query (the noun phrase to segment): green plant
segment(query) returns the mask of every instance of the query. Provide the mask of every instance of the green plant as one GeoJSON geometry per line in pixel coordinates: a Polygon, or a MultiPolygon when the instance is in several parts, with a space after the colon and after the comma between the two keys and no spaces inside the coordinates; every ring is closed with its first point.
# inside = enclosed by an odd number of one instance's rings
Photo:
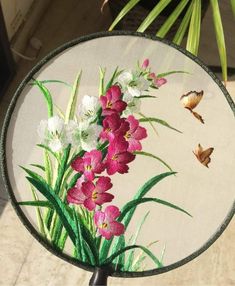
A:
{"type": "MultiPolygon", "coordinates": [[[[175,34],[173,41],[176,45],[181,45],[184,37],[187,33],[187,38],[186,49],[193,54],[197,56],[199,47],[201,30],[201,10],[202,0],[180,0],[176,8],[175,9],[156,33],[157,37],[164,38],[167,34],[185,8],[186,8],[186,12],[183,17],[180,24],[178,29],[175,34]]],[[[212,9],[213,17],[213,21],[217,44],[222,70],[223,79],[226,84],[227,78],[227,58],[226,49],[223,26],[220,12],[219,1],[217,0],[210,0],[210,4],[212,9]]],[[[157,4],[142,22],[137,30],[139,32],[145,32],[146,30],[159,15],[166,7],[174,1],[171,0],[161,0],[156,2],[157,4]]],[[[123,18],[126,15],[141,1],[139,0],[129,0],[123,9],[119,13],[116,18],[113,22],[108,31],[112,31],[115,27],[123,18]]],[[[230,0],[232,10],[235,17],[235,0],[230,0]]]]}

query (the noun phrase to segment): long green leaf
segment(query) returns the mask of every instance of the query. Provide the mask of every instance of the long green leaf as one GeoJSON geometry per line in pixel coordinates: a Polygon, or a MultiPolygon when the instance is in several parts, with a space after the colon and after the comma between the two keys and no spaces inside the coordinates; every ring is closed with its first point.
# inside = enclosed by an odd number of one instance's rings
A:
{"type": "Polygon", "coordinates": [[[45,171],[45,167],[41,165],[37,164],[30,164],[30,165],[39,169],[43,171],[44,173],[45,171]]]}
{"type": "MultiPolygon", "coordinates": [[[[119,255],[119,256],[115,258],[113,262],[115,265],[115,270],[119,270],[119,272],[122,268],[124,264],[125,266],[125,252],[123,252],[123,253],[119,255]]],[[[120,249],[124,248],[126,244],[125,241],[125,236],[123,235],[121,235],[119,239],[119,246],[118,244],[119,249],[120,249]]]]}
{"type": "Polygon", "coordinates": [[[36,201],[24,201],[18,202],[19,205],[28,206],[40,207],[44,207],[53,209],[53,205],[50,202],[46,201],[38,200],[36,201]]]}
{"type": "Polygon", "coordinates": [[[72,92],[70,97],[66,111],[65,118],[65,123],[67,123],[70,121],[68,120],[73,120],[75,115],[76,107],[78,96],[78,90],[81,78],[82,72],[82,70],[77,76],[73,86],[72,92]]]}
{"type": "Polygon", "coordinates": [[[181,73],[191,74],[190,73],[186,71],[177,70],[175,71],[166,72],[158,74],[157,73],[157,78],[160,78],[165,77],[169,75],[181,73]]]}
{"type": "Polygon", "coordinates": [[[191,20],[189,29],[187,42],[186,49],[192,53],[192,54],[197,55],[199,46],[200,37],[201,19],[201,0],[193,0],[193,8],[191,20]]]}
{"type": "Polygon", "coordinates": [[[173,41],[175,44],[180,45],[183,39],[187,29],[189,25],[192,14],[193,8],[193,1],[192,1],[189,6],[187,12],[186,12],[182,21],[173,39],[173,41]]]}
{"type": "Polygon", "coordinates": [[[231,5],[232,9],[232,11],[235,19],[235,0],[230,0],[231,5]]]}
{"type": "Polygon", "coordinates": [[[113,73],[111,78],[107,84],[105,90],[106,91],[112,86],[118,74],[121,74],[119,73],[118,72],[118,65],[113,73]]]}
{"type": "Polygon", "coordinates": [[[51,160],[49,154],[49,153],[45,148],[44,153],[44,158],[45,172],[46,180],[49,185],[53,184],[52,183],[53,176],[52,173],[52,165],[51,160]]]}
{"type": "Polygon", "coordinates": [[[226,83],[227,79],[227,58],[225,42],[223,27],[221,18],[219,4],[218,5],[218,0],[210,0],[211,6],[212,6],[213,18],[214,26],[216,37],[217,43],[220,59],[222,70],[223,78],[226,83]]]}
{"type": "MultiPolygon", "coordinates": [[[[176,174],[176,172],[167,172],[153,177],[149,180],[141,187],[133,198],[134,200],[143,198],[155,185],[165,178],[172,175],[176,174]]],[[[132,208],[132,210],[130,210],[128,214],[123,220],[123,222],[126,228],[129,224],[134,213],[136,208],[132,208]]],[[[121,213],[125,210],[127,204],[122,208],[121,213]]]]}
{"type": "Polygon", "coordinates": [[[171,167],[165,162],[160,158],[150,153],[143,151],[135,151],[134,154],[139,155],[141,155],[153,158],[159,161],[171,171],[173,171],[171,167]]]}
{"type": "MultiPolygon", "coordinates": [[[[63,81],[59,80],[43,80],[39,81],[43,84],[52,83],[59,83],[63,84],[72,89],[72,86],[69,84],[63,81]]],[[[36,83],[32,82],[34,83],[29,84],[32,85],[36,85],[36,83]]]]}
{"type": "Polygon", "coordinates": [[[127,2],[127,3],[122,10],[121,10],[112,24],[109,29],[109,31],[112,31],[114,28],[122,19],[131,9],[137,5],[140,0],[131,0],[127,2]]]}
{"type": "Polygon", "coordinates": [[[142,122],[155,122],[160,124],[164,126],[180,133],[182,133],[181,131],[175,128],[170,125],[165,121],[164,120],[152,117],[146,117],[144,118],[140,118],[139,121],[142,122]]]}
{"type": "Polygon", "coordinates": [[[69,144],[64,151],[63,156],[60,163],[58,170],[57,177],[54,189],[55,194],[59,194],[60,192],[61,186],[64,176],[66,170],[69,157],[71,148],[71,144],[69,144]]]}
{"type": "MultiPolygon", "coordinates": [[[[156,184],[168,176],[176,174],[176,172],[167,172],[153,177],[144,184],[137,192],[133,199],[133,200],[140,199],[146,195],[156,184]]],[[[112,237],[110,240],[104,240],[100,251],[102,259],[105,259],[108,255],[113,239],[112,237]]],[[[131,208],[133,209],[129,211],[128,215],[126,215],[122,222],[124,224],[125,228],[127,228],[132,218],[136,208],[131,208]]],[[[125,207],[125,204],[124,206],[122,209],[126,208],[125,207]]],[[[118,242],[116,242],[116,245],[118,245],[118,242]]],[[[117,240],[119,239],[118,237],[117,240]]]]}
{"type": "Polygon", "coordinates": [[[163,266],[159,259],[148,249],[146,247],[138,245],[131,245],[133,246],[128,246],[124,248],[123,248],[115,253],[105,260],[104,260],[102,264],[104,265],[108,265],[117,257],[123,253],[129,250],[133,249],[138,248],[145,252],[148,256],[148,257],[152,259],[156,265],[157,268],[161,268],[163,266]]]}
{"type": "MultiPolygon", "coordinates": [[[[144,216],[141,221],[133,238],[131,242],[132,245],[136,244],[137,239],[139,235],[143,225],[145,222],[150,212],[149,210],[144,216]]],[[[133,266],[134,254],[135,250],[131,251],[127,258],[127,263],[125,265],[125,271],[130,271],[132,266],[133,266]]]]}
{"type": "Polygon", "coordinates": [[[41,194],[51,203],[58,214],[65,229],[67,230],[68,234],[74,245],[76,244],[76,228],[75,224],[70,215],[66,209],[66,205],[61,201],[59,197],[55,195],[52,189],[45,181],[33,176],[34,177],[26,177],[27,179],[41,194]]]}
{"type": "Polygon", "coordinates": [[[104,95],[105,91],[104,93],[104,82],[105,74],[106,70],[100,67],[99,70],[100,79],[99,80],[99,96],[104,95]]]}
{"type": "Polygon", "coordinates": [[[39,88],[43,94],[47,104],[48,116],[48,117],[52,117],[53,115],[53,102],[52,97],[48,89],[39,81],[35,79],[34,78],[34,82],[39,88]]]}
{"type": "Polygon", "coordinates": [[[148,202],[153,202],[164,205],[182,212],[192,217],[188,212],[181,208],[173,204],[163,200],[155,198],[139,198],[141,199],[136,199],[129,202],[125,205],[121,212],[121,214],[117,220],[121,222],[125,217],[134,207],[134,209],[139,205],[148,202]]]}
{"type": "Polygon", "coordinates": [[[55,157],[58,162],[59,160],[59,159],[58,155],[54,152],[47,146],[43,144],[37,144],[37,146],[46,150],[55,157]]]}
{"type": "Polygon", "coordinates": [[[159,30],[156,35],[159,37],[164,38],[170,29],[178,18],[179,16],[182,12],[186,6],[188,4],[189,0],[181,0],[175,9],[167,19],[164,24],[163,24],[159,30]]]}
{"type": "Polygon", "coordinates": [[[141,24],[137,30],[139,32],[144,32],[151,24],[157,17],[166,7],[172,0],[160,0],[158,3],[148,15],[141,24]]]}

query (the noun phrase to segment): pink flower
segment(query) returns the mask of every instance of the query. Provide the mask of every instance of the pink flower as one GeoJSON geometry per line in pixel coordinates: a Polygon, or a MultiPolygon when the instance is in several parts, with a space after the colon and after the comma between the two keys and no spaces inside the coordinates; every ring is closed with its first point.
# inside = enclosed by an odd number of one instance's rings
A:
{"type": "Polygon", "coordinates": [[[132,115],[130,115],[126,120],[129,124],[130,128],[129,129],[126,133],[124,137],[128,142],[129,144],[127,151],[132,152],[143,149],[141,144],[140,141],[141,140],[147,137],[147,134],[146,129],[140,126],[139,125],[139,121],[132,115]]]}
{"type": "Polygon", "coordinates": [[[156,73],[150,73],[148,76],[149,78],[153,80],[153,84],[157,87],[159,87],[165,84],[166,82],[167,84],[167,80],[164,78],[159,78],[154,74],[156,73]]]}
{"type": "Polygon", "coordinates": [[[122,137],[116,137],[110,144],[108,148],[108,152],[106,162],[107,174],[112,175],[117,172],[122,174],[127,173],[129,168],[127,164],[135,159],[135,155],[127,151],[128,147],[128,142],[122,137]]]}
{"type": "Polygon", "coordinates": [[[83,204],[86,198],[86,197],[82,191],[81,190],[81,189],[75,186],[75,187],[68,190],[67,197],[67,202],[71,204],[83,204]]]}
{"type": "Polygon", "coordinates": [[[106,116],[116,112],[120,113],[126,108],[127,104],[127,103],[121,100],[121,90],[119,86],[115,85],[111,87],[110,87],[106,93],[106,95],[100,97],[100,100],[102,108],[102,115],[106,116]]]}
{"type": "Polygon", "coordinates": [[[144,69],[146,69],[149,65],[149,59],[145,59],[142,64],[141,68],[144,69]]]}
{"type": "Polygon", "coordinates": [[[95,209],[96,205],[101,205],[107,202],[111,202],[114,197],[112,194],[106,193],[112,186],[112,185],[111,181],[109,177],[100,177],[95,184],[93,182],[89,181],[83,183],[82,186],[81,190],[82,192],[85,196],[86,197],[83,203],[86,208],[91,211],[95,209]]]}
{"type": "Polygon", "coordinates": [[[120,136],[124,136],[127,131],[128,131],[129,127],[128,121],[127,123],[124,118],[122,120],[120,117],[117,113],[113,113],[105,118],[103,121],[102,126],[103,124],[103,130],[100,135],[100,138],[110,140],[108,141],[112,141],[115,137],[120,136]]]}
{"type": "Polygon", "coordinates": [[[89,152],[87,152],[85,153],[83,157],[84,158],[78,158],[73,161],[71,165],[72,167],[75,171],[83,173],[86,179],[89,180],[93,180],[95,176],[95,174],[100,174],[105,168],[104,164],[102,162],[102,152],[98,150],[93,150],[89,152]]]}
{"type": "Polygon", "coordinates": [[[117,217],[120,215],[120,211],[117,207],[112,205],[113,206],[109,206],[103,211],[105,212],[100,211],[96,211],[94,218],[95,225],[97,226],[99,234],[106,238],[108,240],[113,236],[119,236],[123,234],[125,229],[124,230],[124,225],[121,223],[116,221],[117,217]]]}

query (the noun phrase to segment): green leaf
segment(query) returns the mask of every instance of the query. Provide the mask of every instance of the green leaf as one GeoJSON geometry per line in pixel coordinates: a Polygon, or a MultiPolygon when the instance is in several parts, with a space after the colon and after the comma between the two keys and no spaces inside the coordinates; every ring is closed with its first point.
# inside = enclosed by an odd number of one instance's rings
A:
{"type": "Polygon", "coordinates": [[[135,99],[148,98],[156,98],[154,99],[158,98],[156,96],[146,95],[141,95],[143,96],[134,97],[135,99]]]}
{"type": "Polygon", "coordinates": [[[65,172],[67,168],[67,165],[70,152],[71,148],[71,144],[69,144],[64,150],[64,152],[61,161],[59,165],[57,176],[57,177],[54,189],[55,194],[59,194],[60,192],[61,186],[65,172]]]}
{"type": "Polygon", "coordinates": [[[52,117],[53,115],[53,102],[52,97],[48,89],[39,81],[35,79],[34,80],[35,85],[37,85],[43,94],[47,104],[48,116],[48,117],[52,117]]]}
{"type": "Polygon", "coordinates": [[[170,125],[165,121],[164,120],[152,117],[144,117],[146,118],[141,118],[140,117],[139,122],[155,122],[160,124],[164,126],[180,133],[182,133],[181,131],[175,128],[170,125]]]}
{"type": "Polygon", "coordinates": [[[183,73],[190,74],[190,73],[186,71],[177,70],[175,71],[166,72],[158,74],[157,73],[157,78],[160,78],[165,77],[169,75],[174,74],[183,73]]]}
{"type": "Polygon", "coordinates": [[[53,176],[52,173],[52,164],[50,158],[49,153],[45,148],[44,153],[44,160],[45,170],[46,180],[49,185],[53,184],[52,183],[53,176]]]}
{"type": "MultiPolygon", "coordinates": [[[[115,268],[116,272],[118,270],[120,271],[123,265],[125,265],[125,252],[123,252],[123,253],[119,255],[119,256],[115,258],[113,262],[115,264],[115,268]]],[[[125,237],[126,236],[122,235],[120,236],[118,242],[119,240],[118,248],[116,249],[121,249],[125,247],[126,243],[125,242],[125,237]]]]}
{"type": "Polygon", "coordinates": [[[54,152],[47,146],[43,144],[38,144],[35,146],[37,146],[46,150],[55,157],[58,162],[59,160],[59,159],[58,155],[54,152]]]}
{"type": "Polygon", "coordinates": [[[141,24],[137,30],[137,32],[144,32],[158,16],[166,7],[171,1],[172,0],[160,0],[158,3],[148,15],[141,24]]]}
{"type": "Polygon", "coordinates": [[[131,9],[137,5],[140,0],[132,0],[128,1],[126,5],[124,7],[119,13],[112,24],[109,29],[109,31],[112,31],[114,28],[122,19],[131,9]]]}
{"type": "Polygon", "coordinates": [[[26,177],[29,182],[50,202],[53,206],[59,216],[62,223],[74,245],[76,244],[76,227],[74,222],[71,217],[66,208],[66,206],[60,199],[53,191],[51,187],[42,179],[34,176],[34,175],[30,177],[26,177]]]}
{"type": "Polygon", "coordinates": [[[45,172],[45,167],[41,165],[37,164],[30,164],[30,165],[39,169],[45,172]]]}
{"type": "MultiPolygon", "coordinates": [[[[146,195],[156,184],[168,176],[176,174],[176,172],[167,172],[153,177],[144,184],[137,192],[133,199],[133,200],[140,199],[146,195]]],[[[110,240],[104,240],[100,251],[102,259],[105,259],[108,255],[113,239],[112,237],[110,240]]],[[[126,215],[122,222],[124,224],[125,228],[127,228],[134,214],[136,208],[132,208],[129,212],[127,216],[126,215]]],[[[126,204],[124,206],[122,209],[125,209],[126,204]]],[[[116,242],[116,245],[118,245],[118,242],[116,242]]],[[[122,210],[121,211],[122,214],[122,210]]]]}
{"type": "Polygon", "coordinates": [[[139,155],[141,155],[153,158],[159,161],[171,171],[173,171],[171,167],[165,162],[160,158],[150,153],[143,151],[135,151],[134,154],[139,155]]]}
{"type": "Polygon", "coordinates": [[[232,11],[235,19],[235,0],[230,0],[231,5],[232,9],[232,11]]]}
{"type": "Polygon", "coordinates": [[[119,73],[120,75],[120,72],[118,72],[118,67],[116,67],[115,71],[114,71],[110,80],[106,86],[105,91],[106,92],[113,84],[115,80],[119,73]]]}
{"type": "Polygon", "coordinates": [[[99,96],[102,96],[104,93],[104,81],[106,70],[101,68],[100,66],[99,71],[100,76],[99,87],[99,96]]]}
{"type": "Polygon", "coordinates": [[[218,5],[218,0],[210,0],[211,6],[212,6],[213,18],[214,26],[216,37],[217,43],[220,59],[222,70],[223,78],[226,83],[227,79],[227,58],[225,42],[223,27],[221,18],[219,4],[218,5]]]}
{"type": "MultiPolygon", "coordinates": [[[[59,83],[63,84],[72,89],[72,86],[69,84],[63,81],[59,80],[43,80],[39,81],[43,84],[52,83],[59,83]]],[[[36,83],[32,82],[34,83],[30,83],[30,85],[36,85],[36,83]]]]}
{"type": "Polygon", "coordinates": [[[162,264],[156,256],[149,250],[146,247],[138,245],[131,245],[133,246],[128,246],[124,248],[123,248],[115,253],[105,260],[103,261],[102,265],[108,265],[117,257],[123,253],[127,251],[132,249],[136,249],[138,248],[145,252],[148,256],[150,258],[151,258],[156,265],[157,268],[161,268],[163,266],[162,264]]]}
{"type": "Polygon", "coordinates": [[[164,24],[163,24],[159,30],[156,35],[159,37],[164,38],[170,29],[178,18],[179,16],[182,12],[186,6],[188,4],[189,0],[181,0],[175,9],[167,19],[164,24]]]}
{"type": "Polygon", "coordinates": [[[84,262],[89,262],[89,256],[87,256],[87,251],[86,246],[84,242],[84,238],[82,237],[80,224],[77,215],[76,211],[73,207],[73,214],[76,226],[76,228],[78,235],[76,242],[76,246],[75,246],[77,251],[79,260],[83,261],[84,262]]]}
{"type": "MultiPolygon", "coordinates": [[[[146,220],[150,212],[149,210],[144,216],[141,221],[138,227],[134,237],[133,238],[131,242],[132,245],[135,245],[138,237],[142,228],[142,227],[146,220]]],[[[134,263],[134,254],[135,250],[131,251],[127,258],[127,263],[125,265],[125,271],[131,271],[131,269],[134,263]]]]}
{"type": "Polygon", "coordinates": [[[187,42],[186,49],[193,54],[196,55],[198,54],[199,43],[200,39],[201,17],[201,0],[193,0],[193,8],[192,15],[189,28],[188,37],[187,42]]]}
{"type": "MultiPolygon", "coordinates": [[[[176,174],[176,172],[167,172],[153,177],[144,184],[138,191],[134,197],[133,200],[140,199],[144,197],[155,185],[165,178],[172,175],[176,174]]],[[[132,208],[129,212],[127,216],[123,219],[123,222],[126,228],[129,224],[131,219],[132,218],[136,208],[132,208]]],[[[128,203],[122,208],[121,213],[125,210],[128,203]]]]}
{"type": "Polygon", "coordinates": [[[60,117],[64,120],[65,120],[65,116],[62,110],[56,105],[54,105],[54,106],[56,110],[56,111],[60,117]]]}
{"type": "Polygon", "coordinates": [[[78,90],[81,78],[82,72],[82,70],[77,76],[73,86],[72,92],[70,97],[66,111],[65,118],[65,123],[67,123],[70,121],[68,120],[73,120],[75,115],[76,108],[78,96],[78,90]]]}
{"type": "Polygon", "coordinates": [[[63,250],[65,246],[66,241],[68,237],[68,235],[67,231],[63,228],[62,232],[58,240],[58,245],[59,249],[63,251],[63,250]]]}
{"type": "Polygon", "coordinates": [[[137,206],[143,203],[148,202],[153,202],[161,204],[177,210],[182,212],[192,217],[188,212],[181,208],[173,204],[163,200],[155,198],[138,198],[140,199],[135,199],[127,203],[124,207],[121,212],[121,214],[117,220],[121,222],[125,217],[134,207],[135,210],[137,206]]]}
{"type": "Polygon", "coordinates": [[[19,205],[26,206],[42,207],[50,208],[53,209],[53,205],[50,202],[46,201],[38,200],[36,201],[26,201],[18,202],[19,205]]]}
{"type": "Polygon", "coordinates": [[[183,39],[187,29],[189,25],[192,14],[193,8],[193,1],[192,1],[189,6],[186,13],[185,14],[181,23],[174,37],[173,42],[178,45],[180,45],[183,39]]]}
{"type": "MultiPolygon", "coordinates": [[[[39,230],[44,237],[45,235],[45,239],[46,238],[50,241],[51,241],[51,237],[49,233],[48,229],[43,219],[43,218],[40,207],[36,206],[36,213],[37,219],[39,230]]],[[[38,201],[38,197],[33,187],[30,185],[34,202],[36,202],[38,201]]]]}

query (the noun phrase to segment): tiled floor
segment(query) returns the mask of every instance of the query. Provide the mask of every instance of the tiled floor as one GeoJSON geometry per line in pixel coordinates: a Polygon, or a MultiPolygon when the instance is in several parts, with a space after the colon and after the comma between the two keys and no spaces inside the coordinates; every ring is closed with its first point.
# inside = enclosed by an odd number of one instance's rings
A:
{"type": "MultiPolygon", "coordinates": [[[[90,274],[66,263],[51,254],[35,241],[19,221],[12,207],[7,201],[7,197],[4,191],[2,180],[0,178],[0,285],[5,286],[62,286],[88,285],[90,274]]],[[[226,286],[235,285],[235,265],[234,261],[235,247],[234,241],[235,237],[235,223],[234,219],[219,240],[202,255],[190,263],[178,269],[159,276],[140,279],[110,279],[110,285],[145,285],[167,285],[176,286],[180,285],[191,286],[226,286]]],[[[44,43],[37,60],[39,60],[51,50],[67,41],[82,35],[102,30],[106,30],[112,20],[107,10],[103,16],[99,11],[101,1],[87,0],[53,0],[34,35],[44,43]]],[[[208,64],[218,64],[218,57],[213,32],[212,17],[209,10],[202,25],[203,33],[200,57],[208,64]]],[[[16,75],[7,93],[0,103],[0,130],[6,109],[18,84],[36,62],[21,61],[16,75]]],[[[232,16],[229,10],[229,1],[225,0],[222,6],[225,22],[229,59],[229,65],[235,66],[235,55],[234,24],[232,16]]],[[[235,82],[227,84],[231,94],[235,100],[235,82]]],[[[26,55],[33,55],[33,50],[27,48],[26,55]]]]}

